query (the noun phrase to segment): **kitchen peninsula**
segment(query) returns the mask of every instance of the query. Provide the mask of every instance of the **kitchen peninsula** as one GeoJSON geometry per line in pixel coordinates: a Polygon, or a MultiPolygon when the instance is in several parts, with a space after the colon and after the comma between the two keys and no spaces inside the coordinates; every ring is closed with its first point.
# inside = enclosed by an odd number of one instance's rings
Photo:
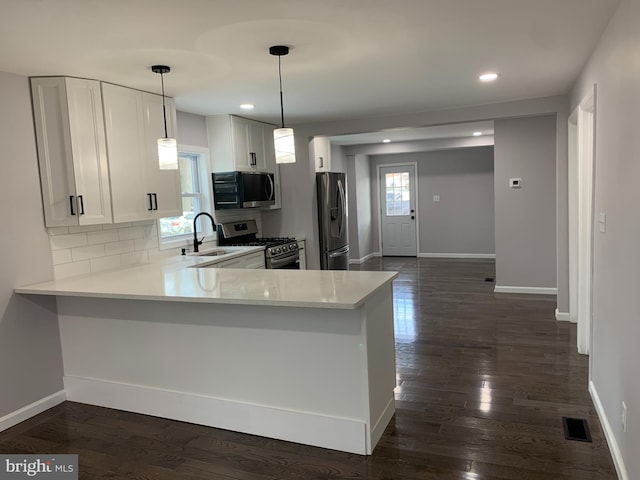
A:
{"type": "Polygon", "coordinates": [[[370,454],[394,413],[395,368],[393,326],[392,281],[398,273],[388,272],[190,268],[204,260],[199,257],[181,256],[162,261],[17,288],[17,294],[56,296],[64,365],[64,386],[68,400],[125,410],[360,454],[370,454]]]}

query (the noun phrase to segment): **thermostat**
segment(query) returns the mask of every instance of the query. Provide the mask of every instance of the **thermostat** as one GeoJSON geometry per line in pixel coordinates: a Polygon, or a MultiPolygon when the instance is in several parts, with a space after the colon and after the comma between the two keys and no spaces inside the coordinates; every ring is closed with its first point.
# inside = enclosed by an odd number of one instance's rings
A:
{"type": "Polygon", "coordinates": [[[509,186],[512,188],[521,188],[521,184],[522,184],[521,178],[510,178],[509,181],[509,186]]]}

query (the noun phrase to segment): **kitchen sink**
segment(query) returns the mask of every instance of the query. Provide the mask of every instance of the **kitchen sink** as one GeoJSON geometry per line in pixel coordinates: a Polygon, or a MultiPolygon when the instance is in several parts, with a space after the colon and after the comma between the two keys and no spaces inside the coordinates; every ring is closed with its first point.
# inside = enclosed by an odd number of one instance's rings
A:
{"type": "Polygon", "coordinates": [[[222,250],[212,250],[214,251],[209,251],[196,254],[198,256],[218,256],[227,254],[231,252],[229,252],[222,250]]]}

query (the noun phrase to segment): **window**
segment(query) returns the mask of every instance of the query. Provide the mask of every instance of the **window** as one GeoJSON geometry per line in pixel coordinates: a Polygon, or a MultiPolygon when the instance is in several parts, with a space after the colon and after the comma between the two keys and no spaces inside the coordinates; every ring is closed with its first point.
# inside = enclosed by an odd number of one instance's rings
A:
{"type": "Polygon", "coordinates": [[[386,187],[386,210],[387,216],[392,216],[409,215],[410,207],[409,172],[402,172],[400,173],[387,173],[385,177],[386,187]]]}
{"type": "Polygon", "coordinates": [[[206,166],[206,154],[203,152],[187,150],[179,150],[179,161],[182,198],[182,216],[163,218],[159,220],[160,239],[164,241],[180,240],[185,237],[193,235],[193,219],[200,212],[209,210],[210,201],[208,193],[208,174],[206,166]]]}

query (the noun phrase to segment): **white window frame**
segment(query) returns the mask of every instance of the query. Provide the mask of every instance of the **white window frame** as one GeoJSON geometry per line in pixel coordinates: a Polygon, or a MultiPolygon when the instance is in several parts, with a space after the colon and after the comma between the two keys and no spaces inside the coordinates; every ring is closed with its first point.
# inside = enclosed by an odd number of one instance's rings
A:
{"type": "MultiPolygon", "coordinates": [[[[211,178],[211,171],[209,157],[209,149],[203,147],[187,145],[178,145],[178,155],[194,155],[198,157],[198,176],[200,191],[198,194],[185,193],[181,192],[181,198],[190,197],[199,197],[199,203],[200,211],[213,213],[213,204],[211,178]]],[[[191,250],[193,239],[193,233],[178,235],[168,238],[163,238],[160,225],[160,219],[158,219],[157,225],[159,249],[164,250],[175,248],[185,247],[191,250]]],[[[201,217],[198,222],[199,232],[204,232],[205,238],[205,243],[215,241],[215,233],[212,229],[210,223],[201,217]]],[[[203,233],[199,233],[200,239],[203,233]]]]}

